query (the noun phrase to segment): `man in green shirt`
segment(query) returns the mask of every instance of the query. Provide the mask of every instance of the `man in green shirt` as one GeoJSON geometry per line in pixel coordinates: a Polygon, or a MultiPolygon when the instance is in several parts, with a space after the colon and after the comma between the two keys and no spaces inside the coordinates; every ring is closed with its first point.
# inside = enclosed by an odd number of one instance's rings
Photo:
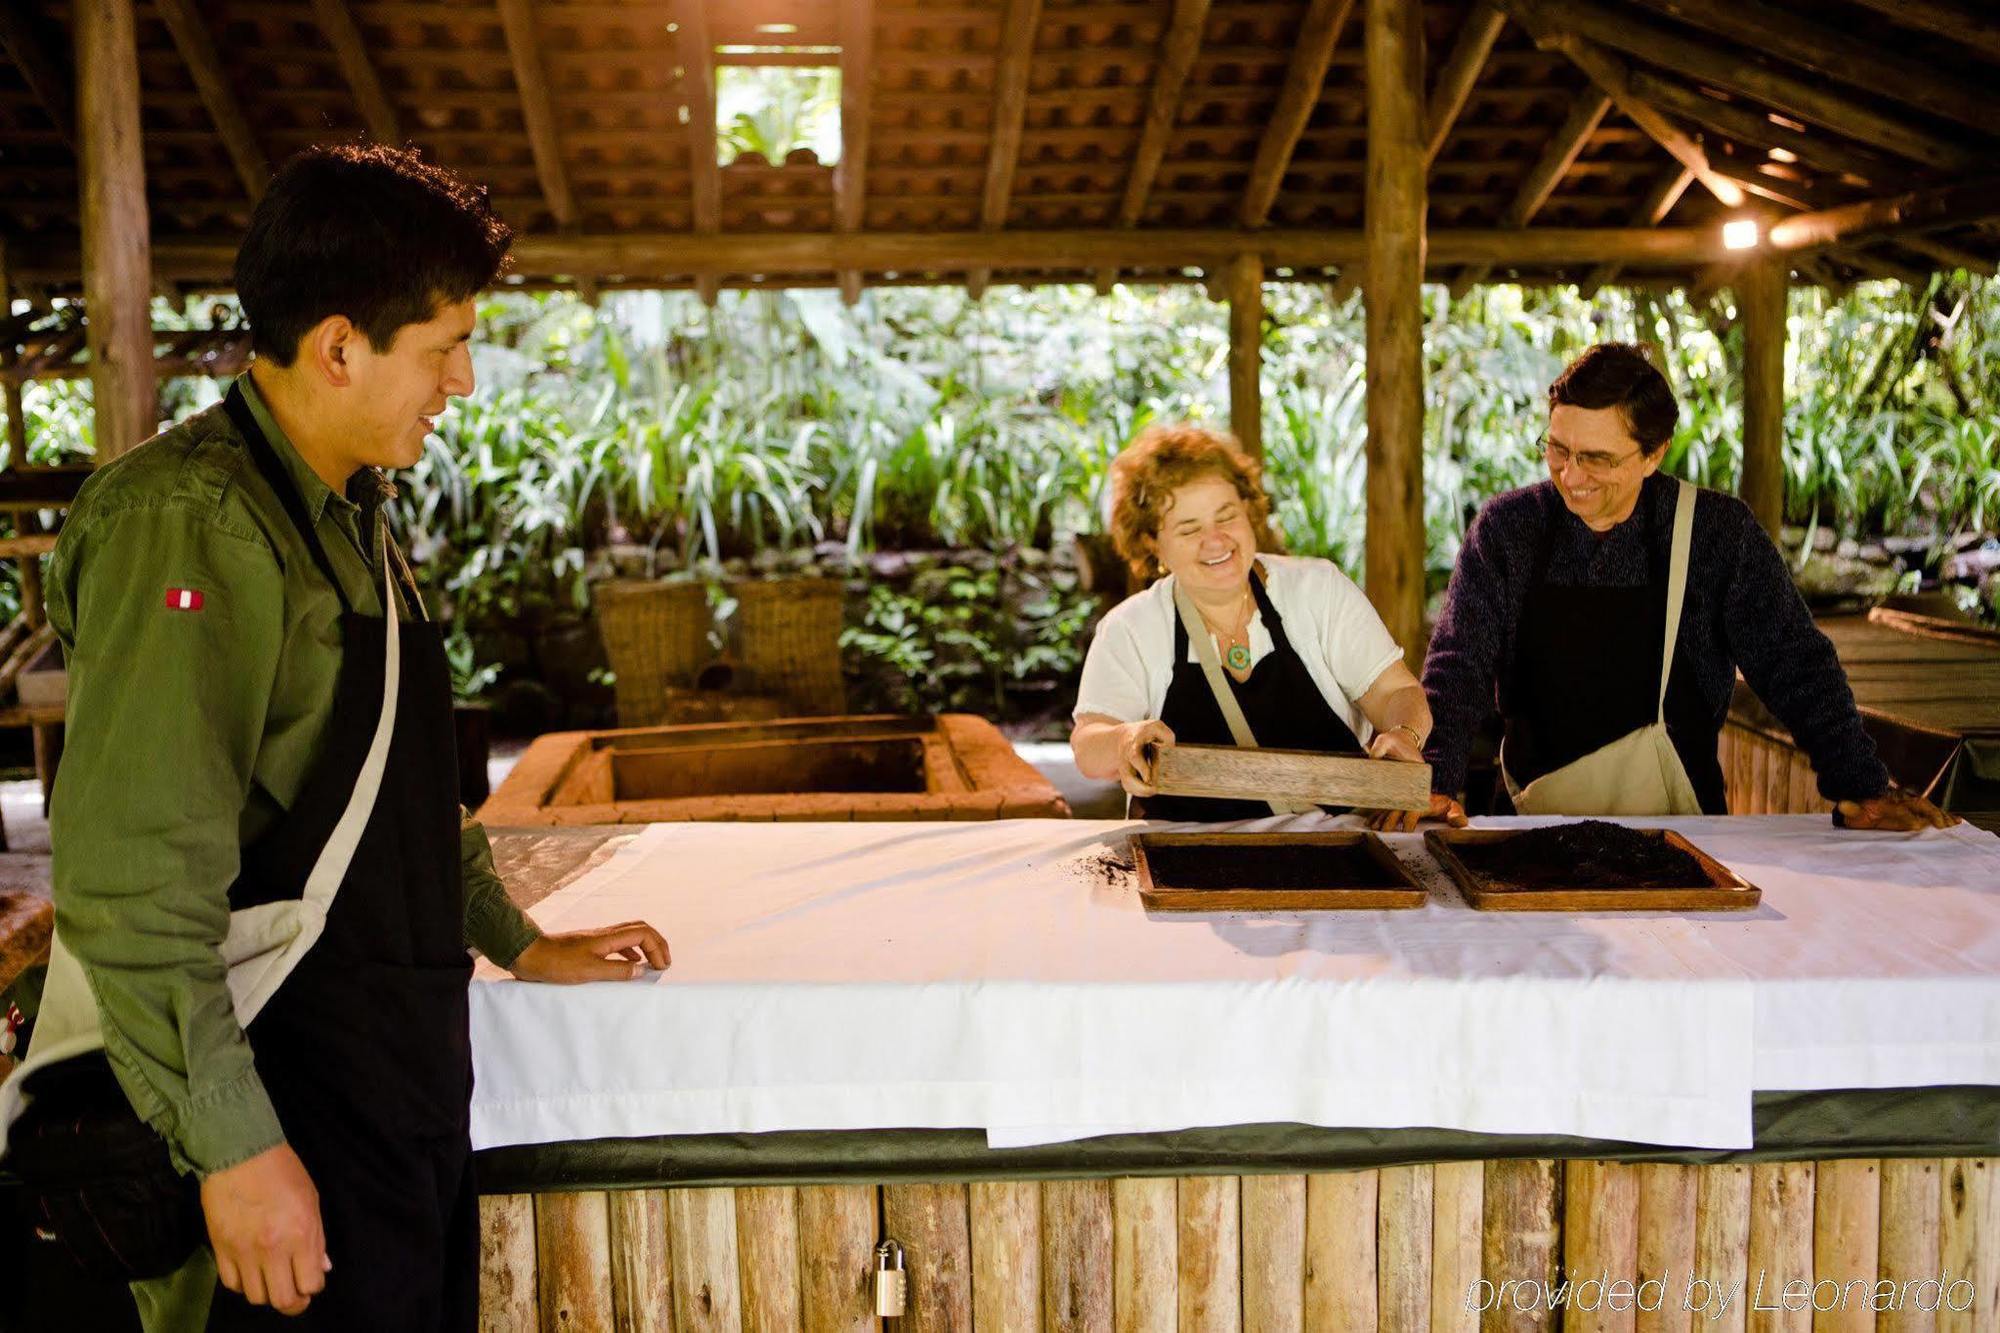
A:
{"type": "Polygon", "coordinates": [[[112,1071],[139,1116],[162,1135],[175,1166],[196,1176],[210,1245],[170,1279],[133,1285],[149,1327],[198,1327],[213,1294],[215,1323],[245,1327],[278,1310],[330,1328],[472,1328],[477,1223],[466,1134],[465,946],[530,981],[620,980],[668,963],[664,940],[643,923],[571,936],[542,936],[505,895],[482,830],[457,807],[440,645],[385,530],[383,471],[413,465],[448,398],[470,394],[474,298],[500,271],[511,236],[477,191],[408,153],[378,147],[314,150],[285,165],[258,206],[237,261],[237,285],[259,357],[224,404],[196,414],[94,475],[73,507],[49,571],[49,610],[71,673],[66,753],[51,812],[58,941],[86,978],[112,1071]]]}

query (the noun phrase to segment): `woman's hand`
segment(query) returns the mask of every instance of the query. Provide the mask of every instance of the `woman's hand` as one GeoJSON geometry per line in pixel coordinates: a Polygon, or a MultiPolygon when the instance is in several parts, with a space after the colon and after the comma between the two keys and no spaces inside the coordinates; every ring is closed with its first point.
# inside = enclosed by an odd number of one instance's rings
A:
{"type": "Polygon", "coordinates": [[[1420,763],[1424,761],[1421,747],[1408,731],[1398,728],[1378,732],[1366,748],[1370,758],[1403,762],[1420,763]]]}
{"type": "Polygon", "coordinates": [[[1466,827],[1469,821],[1462,805],[1457,799],[1442,793],[1431,793],[1428,810],[1422,812],[1397,810],[1378,810],[1361,812],[1371,829],[1380,832],[1413,832],[1425,820],[1441,821],[1453,827],[1466,827]]]}
{"type": "Polygon", "coordinates": [[[1148,780],[1152,773],[1155,753],[1171,748],[1175,743],[1173,732],[1160,720],[1142,720],[1122,725],[1119,729],[1119,782],[1130,795],[1148,797],[1158,794],[1148,780]]]}
{"type": "Polygon", "coordinates": [[[1842,800],[1836,803],[1834,822],[1836,826],[1859,830],[1910,831],[1928,828],[1945,828],[1959,822],[1957,818],[1944,812],[1921,795],[1892,786],[1883,795],[1863,801],[1842,800]]]}
{"type": "Polygon", "coordinates": [[[625,980],[638,977],[647,965],[663,971],[671,963],[667,942],[655,928],[640,921],[611,927],[564,934],[544,935],[527,945],[509,970],[520,980],[561,984],[606,980],[625,980]]]}

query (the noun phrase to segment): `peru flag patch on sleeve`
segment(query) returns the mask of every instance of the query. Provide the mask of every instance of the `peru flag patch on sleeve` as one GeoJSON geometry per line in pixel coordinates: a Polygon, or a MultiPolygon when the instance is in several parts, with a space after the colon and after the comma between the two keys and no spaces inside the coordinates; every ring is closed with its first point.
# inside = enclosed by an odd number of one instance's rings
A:
{"type": "Polygon", "coordinates": [[[183,611],[200,611],[203,606],[204,597],[202,592],[194,589],[169,587],[166,591],[165,604],[168,610],[183,611]]]}

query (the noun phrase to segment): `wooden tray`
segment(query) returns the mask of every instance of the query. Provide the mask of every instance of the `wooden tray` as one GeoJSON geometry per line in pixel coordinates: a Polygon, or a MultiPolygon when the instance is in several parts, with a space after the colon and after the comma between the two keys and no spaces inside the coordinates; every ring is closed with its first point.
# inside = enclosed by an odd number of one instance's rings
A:
{"type": "Polygon", "coordinates": [[[1278,749],[1178,744],[1153,754],[1149,783],[1163,794],[1199,797],[1286,801],[1374,809],[1425,811],[1430,806],[1431,772],[1429,764],[1375,760],[1359,754],[1338,754],[1278,749]]]}
{"type": "Polygon", "coordinates": [[[1273,911],[1405,909],[1422,907],[1428,894],[1375,833],[1351,830],[1324,832],[1224,833],[1140,833],[1129,838],[1139,879],[1142,902],[1148,909],[1167,911],[1273,911]],[[1239,888],[1181,888],[1156,884],[1148,848],[1210,846],[1239,850],[1257,845],[1314,846],[1362,849],[1371,860],[1394,876],[1397,884],[1315,889],[1239,888]]]}
{"type": "Polygon", "coordinates": [[[1425,844],[1475,909],[1511,911],[1696,911],[1745,910],[1758,906],[1760,891],[1673,830],[1636,830],[1659,836],[1669,844],[1693,856],[1707,876],[1707,883],[1680,888],[1606,888],[1540,889],[1494,880],[1471,868],[1457,854],[1456,847],[1502,842],[1528,829],[1432,829],[1425,833],[1425,844]]]}

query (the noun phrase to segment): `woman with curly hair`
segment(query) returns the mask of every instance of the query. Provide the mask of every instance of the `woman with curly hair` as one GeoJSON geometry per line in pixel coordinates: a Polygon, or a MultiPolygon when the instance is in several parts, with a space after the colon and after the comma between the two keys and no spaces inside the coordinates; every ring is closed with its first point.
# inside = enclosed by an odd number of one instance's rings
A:
{"type": "Polygon", "coordinates": [[[1119,780],[1148,818],[1213,821],[1252,818],[1273,812],[1265,802],[1160,796],[1147,782],[1151,753],[1178,743],[1236,745],[1243,729],[1262,747],[1329,752],[1364,750],[1374,757],[1419,762],[1431,723],[1428,702],[1397,644],[1361,591],[1331,561],[1275,554],[1260,467],[1226,435],[1185,424],[1149,428],[1121,453],[1112,466],[1114,541],[1140,579],[1157,578],[1148,589],[1115,607],[1100,624],[1083,666],[1071,746],[1085,776],[1119,780]]]}

